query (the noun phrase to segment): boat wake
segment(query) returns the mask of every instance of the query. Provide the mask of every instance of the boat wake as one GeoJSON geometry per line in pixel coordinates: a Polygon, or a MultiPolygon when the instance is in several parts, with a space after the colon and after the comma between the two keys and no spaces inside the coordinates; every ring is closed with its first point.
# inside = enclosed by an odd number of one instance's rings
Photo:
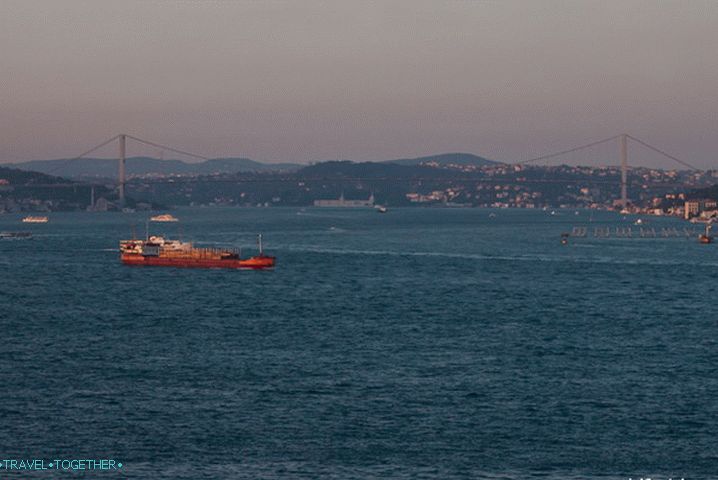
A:
{"type": "Polygon", "coordinates": [[[514,256],[508,255],[468,254],[441,252],[401,252],[382,250],[336,249],[308,246],[279,246],[280,249],[296,252],[319,253],[342,255],[361,255],[407,257],[430,257],[485,261],[528,262],[568,263],[589,264],[629,265],[640,266],[718,266],[718,262],[687,262],[671,260],[627,259],[608,257],[579,258],[567,256],[533,255],[518,255],[514,256]]]}

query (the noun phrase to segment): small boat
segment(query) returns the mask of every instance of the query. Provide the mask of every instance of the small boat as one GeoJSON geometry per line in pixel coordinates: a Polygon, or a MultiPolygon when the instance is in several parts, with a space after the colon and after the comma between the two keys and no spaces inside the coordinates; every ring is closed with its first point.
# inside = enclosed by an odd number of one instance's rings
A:
{"type": "Polygon", "coordinates": [[[647,222],[640,218],[634,222],[634,225],[641,226],[639,225],[644,225],[649,222],[647,222]]]}
{"type": "Polygon", "coordinates": [[[0,239],[16,239],[31,238],[32,234],[29,232],[0,232],[0,239]]]}
{"type": "Polygon", "coordinates": [[[699,241],[699,243],[704,244],[708,244],[712,243],[714,238],[710,233],[711,225],[706,225],[705,232],[698,237],[699,241]]]}
{"type": "Polygon", "coordinates": [[[562,233],[561,236],[561,244],[563,245],[567,245],[570,234],[568,233],[562,233]]]}
{"type": "Polygon", "coordinates": [[[24,223],[47,223],[50,219],[46,216],[27,216],[22,219],[23,224],[24,223]]]}
{"type": "Polygon", "coordinates": [[[162,215],[157,215],[150,218],[151,221],[156,222],[175,222],[179,221],[177,218],[169,214],[160,214],[162,215]]]}
{"type": "Polygon", "coordinates": [[[385,213],[388,211],[387,207],[379,205],[378,205],[375,207],[378,213],[385,213]]]}

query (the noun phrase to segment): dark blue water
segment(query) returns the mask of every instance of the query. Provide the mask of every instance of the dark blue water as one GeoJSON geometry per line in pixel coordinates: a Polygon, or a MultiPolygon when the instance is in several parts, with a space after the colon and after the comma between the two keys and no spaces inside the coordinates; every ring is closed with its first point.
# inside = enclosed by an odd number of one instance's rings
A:
{"type": "MultiPolygon", "coordinates": [[[[495,219],[481,209],[394,209],[385,215],[362,209],[196,209],[176,211],[180,224],[153,226],[154,230],[209,243],[253,248],[255,232],[263,232],[267,250],[278,257],[278,268],[269,272],[124,267],[118,263],[117,242],[130,236],[133,221],[141,235],[145,227],[142,214],[52,214],[48,225],[21,225],[18,216],[0,216],[0,230],[33,230],[35,238],[24,241],[0,241],[0,382],[0,458],[114,458],[125,463],[122,472],[90,472],[85,478],[308,478],[572,478],[715,478],[718,471],[718,318],[716,304],[718,248],[682,238],[582,238],[562,247],[558,234],[588,221],[588,212],[498,211],[495,219]]],[[[0,478],[70,478],[71,473],[30,472],[21,475],[0,471],[0,478]]],[[[618,215],[593,214],[595,225],[628,225],[618,215]]],[[[652,226],[681,225],[678,220],[652,219],[652,226]]]]}

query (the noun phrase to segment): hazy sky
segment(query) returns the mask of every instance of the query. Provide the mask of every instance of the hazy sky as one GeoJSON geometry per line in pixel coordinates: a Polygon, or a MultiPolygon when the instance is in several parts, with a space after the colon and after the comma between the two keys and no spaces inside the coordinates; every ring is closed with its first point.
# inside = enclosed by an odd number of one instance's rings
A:
{"type": "MultiPolygon", "coordinates": [[[[501,160],[522,160],[626,131],[697,165],[718,167],[718,1],[417,1],[200,1],[0,0],[0,162],[73,156],[122,131],[209,156],[245,156],[264,161],[310,161],[341,157],[359,160],[411,157],[447,151],[469,152],[501,160]]],[[[156,153],[132,147],[128,154],[156,153]]]]}

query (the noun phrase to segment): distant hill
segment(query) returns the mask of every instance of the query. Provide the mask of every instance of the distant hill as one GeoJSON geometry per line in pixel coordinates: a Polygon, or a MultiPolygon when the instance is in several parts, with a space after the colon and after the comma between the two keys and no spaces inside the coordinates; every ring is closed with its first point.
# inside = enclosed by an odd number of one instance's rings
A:
{"type": "MultiPolygon", "coordinates": [[[[163,160],[149,157],[131,157],[126,160],[126,175],[197,175],[228,174],[250,172],[292,172],[302,169],[303,165],[291,163],[262,163],[246,158],[236,157],[211,159],[203,162],[191,163],[174,159],[163,160]]],[[[35,160],[11,165],[15,168],[71,178],[117,178],[118,163],[117,159],[95,158],[83,158],[75,160],[62,159],[44,160],[35,160]]],[[[362,170],[370,170],[369,164],[386,166],[390,164],[410,167],[446,167],[451,165],[464,166],[483,166],[500,163],[476,155],[463,153],[447,153],[432,156],[357,163],[352,165],[363,165],[362,170]]],[[[343,162],[320,162],[316,165],[343,163],[343,162]]]]}
{"type": "Polygon", "coordinates": [[[297,173],[298,178],[315,178],[320,177],[341,179],[342,178],[356,178],[369,179],[386,178],[409,179],[416,177],[440,178],[456,174],[450,171],[422,165],[403,165],[390,162],[365,162],[357,163],[349,161],[327,161],[299,169],[297,173]]]}
{"type": "Polygon", "coordinates": [[[386,175],[411,177],[420,174],[434,176],[441,175],[440,171],[452,165],[462,167],[496,165],[501,163],[472,154],[462,153],[448,153],[422,157],[366,162],[354,162],[347,160],[335,160],[322,162],[300,169],[298,173],[306,175],[360,176],[365,177],[388,176],[386,175]]]}
{"type": "Polygon", "coordinates": [[[481,166],[492,165],[502,163],[475,155],[466,153],[446,153],[429,156],[414,158],[398,159],[385,161],[382,163],[391,163],[410,166],[413,165],[428,165],[435,164],[442,167],[450,165],[469,166],[481,166]]]}
{"type": "MultiPolygon", "coordinates": [[[[131,175],[203,175],[225,173],[252,172],[293,171],[302,166],[289,163],[273,164],[267,164],[258,162],[245,158],[219,158],[197,163],[190,163],[179,160],[163,160],[147,157],[131,157],[126,159],[126,174],[131,175]]],[[[117,178],[118,160],[113,159],[83,158],[76,160],[59,159],[51,160],[35,160],[11,165],[15,168],[68,177],[90,177],[117,178]]]]}

